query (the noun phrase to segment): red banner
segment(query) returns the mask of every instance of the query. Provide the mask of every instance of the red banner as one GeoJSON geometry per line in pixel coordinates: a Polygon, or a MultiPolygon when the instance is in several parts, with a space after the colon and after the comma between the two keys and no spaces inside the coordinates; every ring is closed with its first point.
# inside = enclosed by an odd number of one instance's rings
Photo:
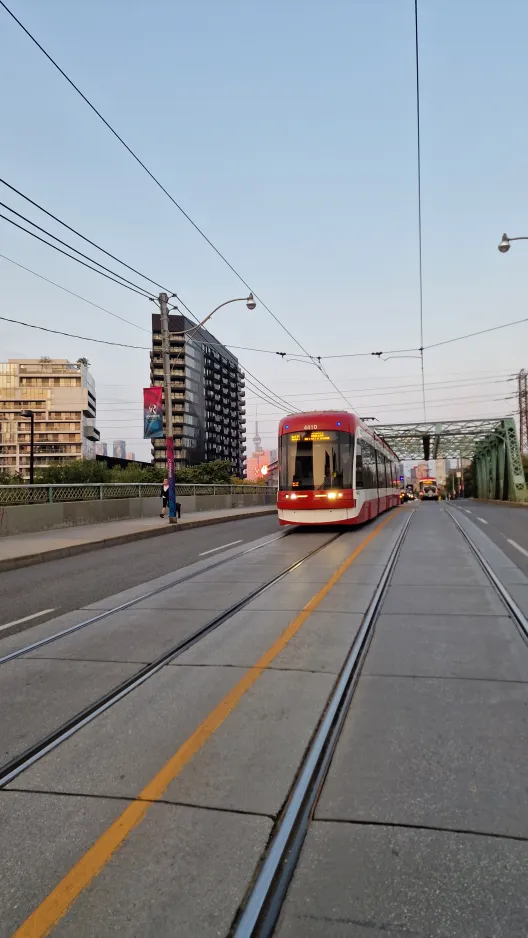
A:
{"type": "Polygon", "coordinates": [[[161,438],[164,436],[163,421],[163,387],[150,387],[143,389],[144,407],[144,439],[161,438]]]}

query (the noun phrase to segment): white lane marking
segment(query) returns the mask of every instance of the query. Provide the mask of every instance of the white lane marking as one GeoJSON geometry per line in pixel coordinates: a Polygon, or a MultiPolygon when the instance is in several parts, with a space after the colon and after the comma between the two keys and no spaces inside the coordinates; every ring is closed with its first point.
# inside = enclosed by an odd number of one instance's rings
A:
{"type": "Polygon", "coordinates": [[[467,513],[471,513],[470,514],[472,513],[471,510],[466,509],[462,509],[467,513]]]}
{"type": "Polygon", "coordinates": [[[243,542],[243,539],[240,539],[233,542],[229,542],[229,543],[200,553],[199,556],[203,556],[207,554],[236,545],[243,542]]]}
{"type": "Polygon", "coordinates": [[[56,606],[52,608],[48,609],[23,617],[0,626],[0,632],[10,627],[39,617],[51,612],[55,611],[56,606]]]}
{"type": "Polygon", "coordinates": [[[514,540],[507,538],[507,542],[510,544],[520,552],[524,555],[528,557],[528,551],[516,542],[514,540]]]}
{"type": "Polygon", "coordinates": [[[481,517],[477,516],[477,520],[484,524],[488,524],[488,522],[484,519],[481,517]]]}

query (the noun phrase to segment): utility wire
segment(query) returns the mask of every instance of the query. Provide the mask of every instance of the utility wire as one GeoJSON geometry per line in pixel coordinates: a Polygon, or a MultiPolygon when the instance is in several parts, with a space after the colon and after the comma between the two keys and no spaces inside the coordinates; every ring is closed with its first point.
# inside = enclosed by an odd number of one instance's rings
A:
{"type": "Polygon", "coordinates": [[[78,335],[29,323],[6,317],[0,315],[0,320],[45,332],[96,343],[125,348],[138,349],[151,351],[150,347],[146,347],[117,342],[78,335]]]}
{"type": "Polygon", "coordinates": [[[0,178],[0,182],[22,198],[74,234],[98,250],[139,276],[163,290],[167,292],[172,292],[161,284],[136,269],[108,251],[72,227],[19,190],[10,184],[4,179],[0,178]]]}
{"type": "MultiPolygon", "coordinates": [[[[3,0],[0,0],[0,4],[10,16],[64,78],[132,157],[158,187],[169,199],[179,211],[247,289],[252,292],[255,298],[289,336],[308,358],[312,360],[334,387],[341,393],[332,380],[317,361],[276,315],[225,256],[171,194],[112,126],[53,58],[15,15],[3,0]]],[[[345,397],[341,395],[348,405],[352,406],[345,397]]]]}
{"type": "Polygon", "coordinates": [[[424,347],[427,349],[435,348],[481,335],[528,322],[528,317],[525,318],[496,326],[483,329],[478,331],[435,343],[424,347]]]}
{"type": "Polygon", "coordinates": [[[422,208],[421,185],[421,144],[420,121],[420,87],[418,13],[418,0],[414,0],[415,44],[416,101],[417,137],[417,171],[418,193],[418,232],[419,254],[419,300],[420,322],[420,352],[422,383],[423,413],[424,422],[426,420],[426,406],[424,360],[423,306],[423,280],[422,257],[422,208]]]}
{"type": "Polygon", "coordinates": [[[144,292],[134,288],[94,267],[80,259],[68,253],[56,245],[52,244],[41,237],[34,232],[27,229],[10,218],[0,213],[0,218],[8,222],[22,231],[69,258],[111,281],[145,298],[147,297],[144,292]]]}
{"type": "Polygon", "coordinates": [[[7,210],[30,225],[70,250],[101,268],[103,270],[121,279],[124,285],[128,284],[136,289],[136,292],[140,292],[147,298],[154,295],[142,287],[129,280],[122,275],[107,267],[95,259],[85,254],[75,247],[61,239],[46,229],[38,225],[30,219],[20,213],[1,201],[0,206],[7,210]]]}
{"type": "Polygon", "coordinates": [[[5,255],[0,253],[0,258],[5,260],[46,282],[96,308],[125,323],[150,334],[149,330],[97,304],[83,296],[74,292],[34,271],[15,261],[11,258],[5,255]]]}

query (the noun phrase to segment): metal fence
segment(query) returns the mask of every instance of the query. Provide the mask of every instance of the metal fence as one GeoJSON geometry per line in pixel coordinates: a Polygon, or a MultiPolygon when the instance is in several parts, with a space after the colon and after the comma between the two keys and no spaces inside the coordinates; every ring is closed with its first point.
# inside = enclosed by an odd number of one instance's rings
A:
{"type": "MultiPolygon", "coordinates": [[[[0,485],[0,506],[87,501],[110,499],[152,497],[160,496],[161,483],[103,483],[99,484],[0,485]]],[[[271,486],[244,484],[176,484],[177,497],[183,496],[220,495],[269,494],[274,491],[271,486]]]]}

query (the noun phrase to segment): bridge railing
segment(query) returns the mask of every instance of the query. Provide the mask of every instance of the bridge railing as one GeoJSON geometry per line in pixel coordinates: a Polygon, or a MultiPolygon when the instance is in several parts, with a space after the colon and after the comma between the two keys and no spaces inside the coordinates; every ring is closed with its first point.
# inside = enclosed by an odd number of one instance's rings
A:
{"type": "MultiPolygon", "coordinates": [[[[161,483],[84,483],[73,484],[0,485],[0,506],[41,504],[46,503],[72,502],[114,499],[156,497],[160,495],[161,483]]],[[[177,496],[234,495],[269,493],[269,487],[261,485],[241,484],[182,484],[176,486],[177,496]]]]}

